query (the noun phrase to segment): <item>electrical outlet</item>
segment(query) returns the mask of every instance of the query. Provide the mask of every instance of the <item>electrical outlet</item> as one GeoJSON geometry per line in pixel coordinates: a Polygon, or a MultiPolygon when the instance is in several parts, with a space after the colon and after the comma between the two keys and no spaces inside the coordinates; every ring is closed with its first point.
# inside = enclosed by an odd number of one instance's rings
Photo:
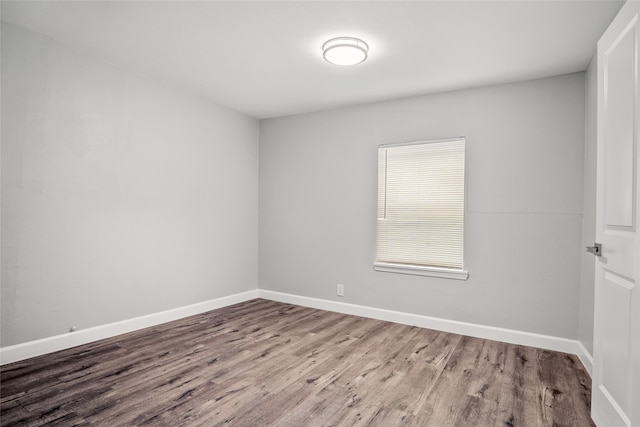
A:
{"type": "Polygon", "coordinates": [[[340,296],[344,296],[344,285],[340,284],[337,284],[337,295],[340,296]]]}

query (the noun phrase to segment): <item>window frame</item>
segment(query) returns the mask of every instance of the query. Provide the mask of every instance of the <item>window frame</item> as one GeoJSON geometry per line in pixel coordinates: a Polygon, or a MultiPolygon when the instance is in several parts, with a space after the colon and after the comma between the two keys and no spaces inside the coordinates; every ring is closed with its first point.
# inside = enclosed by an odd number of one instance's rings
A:
{"type": "MultiPolygon", "coordinates": [[[[467,280],[469,275],[465,263],[466,233],[467,181],[467,162],[466,158],[467,150],[466,137],[463,136],[459,137],[430,140],[424,140],[401,143],[382,144],[377,147],[379,156],[380,149],[401,146],[420,145],[459,141],[464,141],[464,170],[463,213],[462,230],[463,234],[462,253],[462,269],[440,267],[424,265],[408,264],[383,262],[377,260],[377,254],[379,242],[379,236],[377,230],[375,244],[376,254],[373,266],[375,271],[403,274],[426,276],[459,280],[467,280]]],[[[378,228],[378,211],[376,207],[376,229],[378,228]]],[[[378,165],[378,178],[380,175],[380,168],[378,165]]],[[[376,206],[380,203],[378,195],[376,206]]],[[[377,190],[381,184],[377,182],[377,190]]]]}

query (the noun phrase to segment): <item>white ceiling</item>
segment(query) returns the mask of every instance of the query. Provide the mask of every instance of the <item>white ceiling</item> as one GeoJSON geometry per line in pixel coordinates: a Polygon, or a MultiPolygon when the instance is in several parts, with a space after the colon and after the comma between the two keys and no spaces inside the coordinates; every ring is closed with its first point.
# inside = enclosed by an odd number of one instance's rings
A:
{"type": "Polygon", "coordinates": [[[524,80],[585,70],[595,50],[596,42],[621,5],[618,1],[496,1],[350,2],[318,1],[283,2],[269,1],[247,2],[188,1],[20,2],[2,1],[1,20],[22,26],[47,36],[73,48],[168,84],[201,94],[220,104],[257,118],[263,118],[328,109],[349,105],[504,82],[524,80]],[[328,39],[345,35],[363,38],[370,45],[369,60],[355,67],[341,67],[329,64],[322,59],[321,44],[328,39]]]}

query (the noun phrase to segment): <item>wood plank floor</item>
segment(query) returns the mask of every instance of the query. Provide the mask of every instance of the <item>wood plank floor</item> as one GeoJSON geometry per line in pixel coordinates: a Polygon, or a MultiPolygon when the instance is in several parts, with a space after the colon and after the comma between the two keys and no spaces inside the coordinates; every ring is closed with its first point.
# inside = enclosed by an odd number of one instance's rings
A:
{"type": "Polygon", "coordinates": [[[123,426],[341,426],[515,426],[593,426],[589,416],[591,381],[578,359],[572,355],[458,335],[258,299],[79,347],[3,366],[0,370],[0,425],[123,426]]]}

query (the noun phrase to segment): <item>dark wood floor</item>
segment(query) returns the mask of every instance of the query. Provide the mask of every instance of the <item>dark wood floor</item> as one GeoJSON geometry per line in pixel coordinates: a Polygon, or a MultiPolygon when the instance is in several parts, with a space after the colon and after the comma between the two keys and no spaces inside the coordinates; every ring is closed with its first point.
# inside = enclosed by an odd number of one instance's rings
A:
{"type": "Polygon", "coordinates": [[[365,425],[458,426],[590,426],[590,379],[576,357],[566,354],[457,335],[258,299],[87,345],[7,365],[0,369],[1,425],[126,426],[342,426],[365,425]]]}

